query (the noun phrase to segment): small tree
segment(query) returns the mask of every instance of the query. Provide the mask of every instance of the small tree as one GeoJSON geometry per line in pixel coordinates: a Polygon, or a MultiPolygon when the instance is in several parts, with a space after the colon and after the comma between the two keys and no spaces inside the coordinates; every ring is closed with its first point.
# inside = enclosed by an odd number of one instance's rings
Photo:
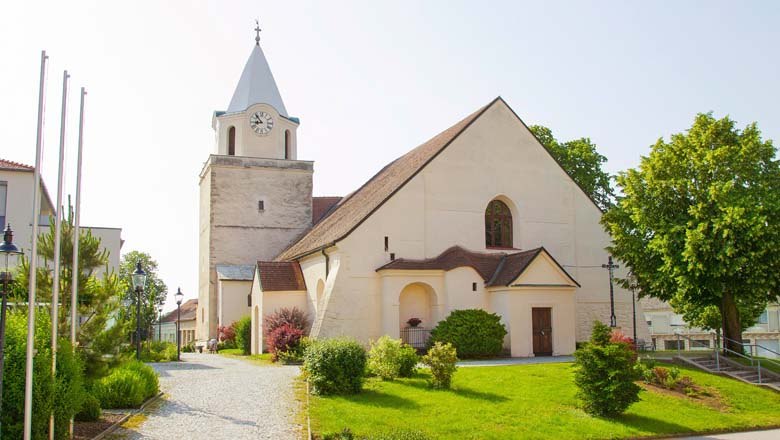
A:
{"type": "Polygon", "coordinates": [[[247,355],[251,353],[251,316],[245,316],[233,324],[235,331],[235,341],[237,348],[241,349],[243,354],[247,355]]]}
{"type": "Polygon", "coordinates": [[[454,346],[449,343],[443,344],[440,342],[435,342],[426,355],[422,357],[422,362],[430,368],[432,376],[431,385],[435,388],[440,388],[445,389],[450,387],[452,376],[457,369],[456,363],[457,361],[457,352],[454,346]]]}
{"type": "Polygon", "coordinates": [[[639,378],[634,365],[635,355],[627,343],[621,341],[613,343],[611,329],[603,323],[595,321],[590,342],[575,352],[577,370],[575,374],[575,383],[579,389],[578,396],[582,401],[584,410],[591,415],[612,417],[621,414],[633,403],[639,400],[638,395],[640,388],[633,382],[639,378]]]}

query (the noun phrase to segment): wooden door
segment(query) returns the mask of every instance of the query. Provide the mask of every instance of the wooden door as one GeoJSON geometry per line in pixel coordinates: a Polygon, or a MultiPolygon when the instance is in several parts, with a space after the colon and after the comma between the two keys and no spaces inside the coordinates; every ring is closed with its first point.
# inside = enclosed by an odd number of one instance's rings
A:
{"type": "Polygon", "coordinates": [[[533,351],[535,356],[551,356],[553,352],[552,343],[551,309],[552,308],[532,308],[533,340],[533,351]]]}

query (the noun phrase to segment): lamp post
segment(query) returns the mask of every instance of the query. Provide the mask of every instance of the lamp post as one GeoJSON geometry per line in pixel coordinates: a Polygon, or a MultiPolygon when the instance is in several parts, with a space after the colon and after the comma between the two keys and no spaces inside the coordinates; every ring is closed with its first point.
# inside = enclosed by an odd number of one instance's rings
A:
{"type": "Polygon", "coordinates": [[[177,349],[177,361],[180,361],[181,344],[180,317],[180,306],[182,302],[184,296],[179,287],[175,296],[177,307],[177,322],[176,327],[177,349]]]}
{"type": "Polygon", "coordinates": [[[162,317],[162,313],[163,309],[164,301],[160,301],[158,305],[158,341],[161,341],[161,332],[162,320],[161,322],[162,317]]]}
{"type": "MultiPolygon", "coordinates": [[[[3,241],[0,245],[0,254],[5,255],[5,270],[1,273],[3,284],[2,304],[0,311],[0,413],[2,413],[3,380],[5,329],[6,313],[8,290],[8,284],[13,280],[9,268],[9,259],[11,255],[20,255],[22,253],[17,246],[13,244],[13,232],[8,224],[5,229],[3,241]]],[[[2,435],[2,423],[0,419],[0,438],[2,435]]]]}
{"type": "Polygon", "coordinates": [[[629,286],[628,286],[632,293],[632,302],[633,324],[633,336],[634,344],[637,345],[637,336],[636,313],[636,298],[635,291],[638,286],[637,280],[633,272],[629,272],[628,277],[629,286]]]}
{"type": "Polygon", "coordinates": [[[610,327],[615,328],[617,325],[614,306],[614,296],[613,283],[614,269],[619,268],[619,265],[614,264],[613,261],[611,254],[608,258],[608,264],[602,264],[602,268],[608,269],[609,275],[610,299],[610,327]]]}
{"type": "Polygon", "coordinates": [[[136,356],[137,360],[141,360],[141,318],[140,314],[141,310],[142,294],[145,286],[147,275],[142,269],[140,259],[136,265],[136,269],[132,275],[132,282],[134,290],[136,294],[136,318],[137,323],[136,328],[136,356]]]}

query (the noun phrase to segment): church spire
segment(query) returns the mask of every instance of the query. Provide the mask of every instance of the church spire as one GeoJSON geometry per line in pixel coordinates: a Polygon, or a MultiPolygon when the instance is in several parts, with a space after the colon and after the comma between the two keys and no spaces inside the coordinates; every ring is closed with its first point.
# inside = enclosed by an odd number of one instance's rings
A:
{"type": "Polygon", "coordinates": [[[281,96],[265,56],[259,44],[260,39],[259,34],[261,30],[259,26],[259,20],[256,20],[255,39],[256,44],[253,49],[242,73],[227,110],[228,113],[244,111],[253,104],[263,103],[271,105],[283,116],[288,116],[281,96]]]}

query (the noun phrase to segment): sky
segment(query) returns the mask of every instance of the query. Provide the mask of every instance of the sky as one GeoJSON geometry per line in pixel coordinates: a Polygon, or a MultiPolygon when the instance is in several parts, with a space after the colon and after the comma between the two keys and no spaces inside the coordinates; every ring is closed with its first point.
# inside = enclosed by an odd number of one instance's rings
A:
{"type": "Polygon", "coordinates": [[[175,307],[172,296],[179,286],[188,298],[198,297],[198,175],[206,158],[215,151],[212,111],[226,109],[254,42],[254,18],[260,17],[262,46],[290,115],[299,117],[298,158],[315,161],[314,195],[344,195],[354,190],[386,164],[501,95],[526,123],[548,125],[560,141],[589,136],[608,160],[606,170],[612,174],[636,166],[656,140],[687,129],[699,111],[731,116],[742,127],[755,120],[767,139],[780,140],[780,26],[780,1],[669,1],[637,2],[615,1],[304,1],[51,1],[5,2],[0,18],[0,158],[34,164],[40,52],[49,54],[43,176],[55,199],[63,69],[71,73],[66,140],[66,194],[74,193],[79,87],[87,87],[82,192],[82,224],[123,228],[124,251],[147,251],[159,264],[159,274],[169,289],[168,309],[175,307]]]}

